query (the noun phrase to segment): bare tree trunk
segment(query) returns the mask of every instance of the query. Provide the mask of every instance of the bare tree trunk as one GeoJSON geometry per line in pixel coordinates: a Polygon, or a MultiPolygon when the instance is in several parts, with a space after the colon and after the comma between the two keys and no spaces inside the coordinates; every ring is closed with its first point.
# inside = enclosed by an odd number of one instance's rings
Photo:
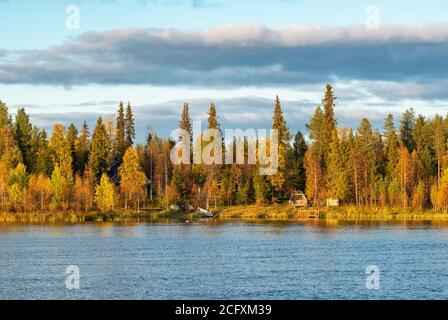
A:
{"type": "Polygon", "coordinates": [[[359,205],[358,188],[358,177],[356,165],[354,167],[355,171],[354,169],[355,177],[355,197],[356,205],[360,206],[359,205]]]}
{"type": "Polygon", "coordinates": [[[150,200],[153,201],[153,161],[151,157],[150,160],[150,200]]]}

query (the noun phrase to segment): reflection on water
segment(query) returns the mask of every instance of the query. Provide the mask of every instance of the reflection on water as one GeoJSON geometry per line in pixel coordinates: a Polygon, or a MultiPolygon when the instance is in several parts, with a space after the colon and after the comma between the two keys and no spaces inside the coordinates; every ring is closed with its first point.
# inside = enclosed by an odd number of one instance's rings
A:
{"type": "Polygon", "coordinates": [[[0,259],[0,298],[7,299],[362,299],[397,298],[416,299],[447,298],[448,291],[448,222],[389,221],[385,222],[374,221],[364,222],[336,220],[316,220],[297,222],[269,222],[262,220],[249,222],[204,220],[192,223],[182,223],[166,220],[143,223],[132,222],[72,225],[0,225],[1,254],[0,259]],[[70,265],[79,266],[81,274],[81,289],[73,291],[65,289],[65,268],[70,265]],[[381,290],[366,290],[365,285],[365,267],[377,264],[381,273],[381,290]]]}

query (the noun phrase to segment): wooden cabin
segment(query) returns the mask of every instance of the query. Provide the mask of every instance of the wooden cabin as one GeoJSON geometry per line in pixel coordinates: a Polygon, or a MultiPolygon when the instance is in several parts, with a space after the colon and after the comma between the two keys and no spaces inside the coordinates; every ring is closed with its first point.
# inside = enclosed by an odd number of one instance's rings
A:
{"type": "Polygon", "coordinates": [[[326,200],[326,206],[329,208],[333,208],[338,207],[340,206],[340,202],[339,199],[334,198],[330,198],[326,200]]]}
{"type": "Polygon", "coordinates": [[[296,192],[292,193],[291,197],[289,201],[289,205],[294,206],[300,208],[308,208],[309,204],[305,194],[304,193],[299,191],[300,192],[296,192]]]}

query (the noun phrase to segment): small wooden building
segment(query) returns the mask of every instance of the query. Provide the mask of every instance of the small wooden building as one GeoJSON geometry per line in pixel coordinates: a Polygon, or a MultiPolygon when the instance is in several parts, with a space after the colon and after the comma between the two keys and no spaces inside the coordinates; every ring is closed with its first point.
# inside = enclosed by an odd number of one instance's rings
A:
{"type": "Polygon", "coordinates": [[[309,204],[308,200],[307,200],[306,196],[303,192],[299,191],[300,192],[296,192],[292,193],[291,197],[289,201],[289,205],[294,206],[300,208],[308,208],[309,204]]]}
{"type": "Polygon", "coordinates": [[[335,198],[330,198],[326,200],[326,206],[329,208],[339,207],[340,205],[340,200],[335,198]]]}

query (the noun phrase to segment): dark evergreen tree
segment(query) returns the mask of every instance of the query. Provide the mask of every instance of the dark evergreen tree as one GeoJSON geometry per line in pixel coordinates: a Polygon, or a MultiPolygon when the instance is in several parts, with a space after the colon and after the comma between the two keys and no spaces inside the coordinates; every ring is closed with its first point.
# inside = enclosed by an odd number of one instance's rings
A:
{"type": "Polygon", "coordinates": [[[66,138],[70,148],[70,152],[72,157],[72,166],[73,172],[77,172],[78,170],[78,165],[77,167],[78,161],[77,156],[78,156],[76,151],[78,142],[77,139],[78,135],[78,131],[74,124],[70,124],[67,130],[67,133],[66,138]]]}
{"type": "Polygon", "coordinates": [[[20,108],[17,112],[15,120],[14,129],[15,138],[17,142],[19,148],[22,154],[23,161],[29,173],[32,171],[32,159],[33,157],[31,147],[32,130],[32,126],[29,120],[29,116],[26,113],[24,108],[20,108]]]}
{"type": "Polygon", "coordinates": [[[305,190],[306,183],[305,162],[305,157],[308,147],[302,133],[299,129],[294,138],[293,148],[289,150],[288,154],[287,167],[287,184],[291,190],[301,191],[305,190]]]}
{"type": "Polygon", "coordinates": [[[412,108],[405,111],[400,122],[400,126],[399,130],[400,134],[400,141],[401,145],[402,145],[408,149],[409,153],[412,153],[415,147],[415,144],[413,138],[413,131],[415,123],[415,112],[412,108]]]}
{"type": "Polygon", "coordinates": [[[84,121],[81,131],[78,137],[78,142],[76,146],[76,165],[77,171],[81,174],[83,174],[89,158],[89,147],[90,149],[89,135],[90,135],[88,126],[86,121],[84,121]]]}
{"type": "Polygon", "coordinates": [[[105,126],[101,117],[99,117],[96,124],[92,138],[91,144],[91,148],[89,156],[89,165],[94,173],[95,174],[97,183],[99,182],[101,177],[103,173],[107,173],[109,166],[108,160],[109,156],[109,150],[110,148],[108,135],[105,126]]]}
{"type": "Polygon", "coordinates": [[[125,129],[126,125],[125,120],[125,114],[123,102],[120,102],[116,122],[116,133],[114,149],[114,155],[115,159],[117,159],[121,162],[122,159],[126,150],[126,134],[125,129]]]}
{"type": "Polygon", "coordinates": [[[39,134],[39,145],[36,157],[35,173],[42,173],[48,176],[50,176],[53,170],[52,162],[47,139],[47,134],[45,130],[44,128],[39,134]]]}
{"type": "Polygon", "coordinates": [[[136,132],[135,131],[135,124],[131,105],[129,102],[126,109],[125,122],[125,149],[133,145],[136,132]]]}
{"type": "Polygon", "coordinates": [[[334,95],[330,84],[327,84],[324,98],[322,102],[323,106],[323,115],[321,131],[320,135],[321,141],[321,148],[323,153],[324,165],[327,166],[327,159],[332,138],[333,138],[333,134],[336,129],[337,124],[334,113],[335,101],[337,99],[334,95]]]}

